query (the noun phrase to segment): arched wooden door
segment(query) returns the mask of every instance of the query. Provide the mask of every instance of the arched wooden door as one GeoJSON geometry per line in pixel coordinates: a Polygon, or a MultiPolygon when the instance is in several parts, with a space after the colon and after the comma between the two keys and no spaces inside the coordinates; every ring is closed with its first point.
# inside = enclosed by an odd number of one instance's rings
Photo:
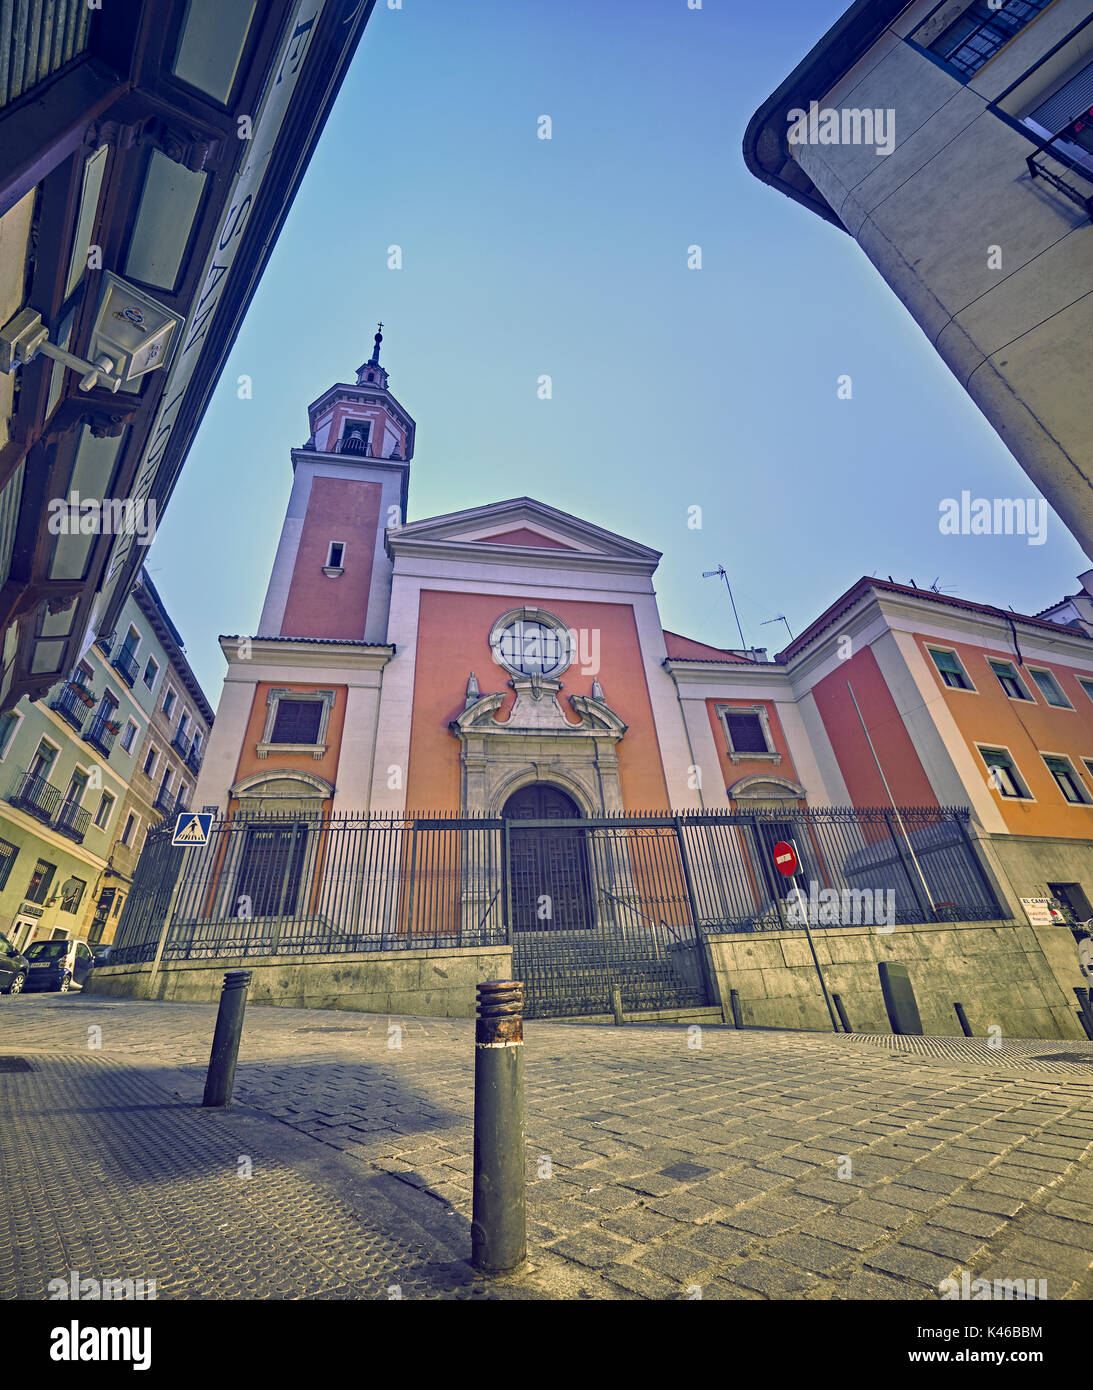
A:
{"type": "Polygon", "coordinates": [[[503,807],[502,816],[514,822],[509,831],[509,876],[512,925],[515,932],[589,930],[594,924],[594,917],[584,828],[565,826],[566,821],[581,817],[581,811],[569,795],[551,784],[535,783],[516,791],[503,807]],[[521,827],[519,821],[552,822],[521,827]]]}

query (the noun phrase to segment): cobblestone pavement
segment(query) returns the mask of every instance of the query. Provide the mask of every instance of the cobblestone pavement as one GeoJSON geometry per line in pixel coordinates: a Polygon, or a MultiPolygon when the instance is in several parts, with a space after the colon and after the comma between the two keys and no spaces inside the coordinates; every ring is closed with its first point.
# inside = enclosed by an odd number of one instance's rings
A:
{"type": "Polygon", "coordinates": [[[76,995],[0,1000],[0,1055],[25,1057],[35,1071],[0,1075],[0,1157],[4,1182],[27,1193],[0,1224],[0,1296],[42,1297],[43,1281],[70,1270],[158,1279],[161,1297],[387,1297],[395,1284],[406,1297],[937,1299],[939,1281],[966,1269],[972,1278],[1043,1280],[1052,1301],[1093,1295],[1093,1047],[1086,1043],[873,1038],[670,1025],[614,1027],[533,1022],[527,1025],[528,1193],[532,1270],[520,1280],[483,1284],[467,1270],[472,1164],[473,1022],[250,1007],[231,1112],[198,1109],[216,1006],[110,1001],[76,995]],[[239,1156],[251,1157],[254,1177],[238,1178],[239,1156]]]}

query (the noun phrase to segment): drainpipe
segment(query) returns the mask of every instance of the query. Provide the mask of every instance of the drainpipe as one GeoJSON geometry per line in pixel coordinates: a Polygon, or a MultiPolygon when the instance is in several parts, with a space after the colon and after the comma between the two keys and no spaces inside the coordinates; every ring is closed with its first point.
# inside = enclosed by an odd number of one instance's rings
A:
{"type": "Polygon", "coordinates": [[[916,856],[897,804],[893,796],[858,704],[851,685],[848,680],[847,687],[866,738],[879,774],[906,842],[909,853],[914,864],[935,920],[940,920],[929,888],[916,856]]]}
{"type": "MultiPolygon", "coordinates": [[[[662,665],[672,679],[676,694],[680,712],[691,768],[697,768],[696,764],[689,730],[678,681],[669,664],[670,659],[666,658],[662,665]]],[[[701,781],[701,770],[697,788],[701,810],[706,810],[701,781]]]]}

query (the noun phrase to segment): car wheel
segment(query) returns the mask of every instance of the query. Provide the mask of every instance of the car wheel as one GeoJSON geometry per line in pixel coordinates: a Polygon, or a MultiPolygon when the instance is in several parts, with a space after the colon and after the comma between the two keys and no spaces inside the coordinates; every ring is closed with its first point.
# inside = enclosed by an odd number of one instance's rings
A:
{"type": "Polygon", "coordinates": [[[25,973],[17,971],[10,985],[8,992],[12,995],[16,995],[21,994],[26,977],[25,973]]]}
{"type": "Polygon", "coordinates": [[[70,992],[72,985],[72,978],[71,974],[66,973],[61,982],[59,988],[59,992],[65,993],[70,992]]]}

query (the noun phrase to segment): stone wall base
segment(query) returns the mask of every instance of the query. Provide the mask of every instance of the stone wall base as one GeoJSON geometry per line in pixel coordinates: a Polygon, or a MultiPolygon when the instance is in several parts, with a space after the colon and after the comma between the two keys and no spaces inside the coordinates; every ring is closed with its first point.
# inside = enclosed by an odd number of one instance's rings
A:
{"type": "Polygon", "coordinates": [[[251,970],[250,1003],[432,1017],[474,1017],[477,983],[511,976],[511,949],[503,946],[489,946],[320,955],[222,957],[214,960],[171,961],[161,966],[150,991],[151,964],[111,965],[96,968],[85,986],[86,993],[181,1002],[214,1002],[219,999],[225,971],[235,969],[251,970]]]}
{"type": "MultiPolygon", "coordinates": [[[[901,925],[883,935],[873,926],[846,926],[812,931],[829,992],[839,993],[854,1032],[891,1033],[877,971],[882,960],[907,966],[926,1035],[954,1036],[962,1033],[953,1004],[961,1002],[974,1035],[988,1038],[990,1028],[1000,1028],[1002,1038],[1084,1038],[1072,987],[1084,985],[1071,932],[1064,926],[1036,927],[1010,921],[901,925]]],[[[799,930],[725,935],[709,938],[710,958],[729,1019],[730,990],[737,990],[745,1025],[830,1031],[831,1025],[804,932],[799,930]]]]}

